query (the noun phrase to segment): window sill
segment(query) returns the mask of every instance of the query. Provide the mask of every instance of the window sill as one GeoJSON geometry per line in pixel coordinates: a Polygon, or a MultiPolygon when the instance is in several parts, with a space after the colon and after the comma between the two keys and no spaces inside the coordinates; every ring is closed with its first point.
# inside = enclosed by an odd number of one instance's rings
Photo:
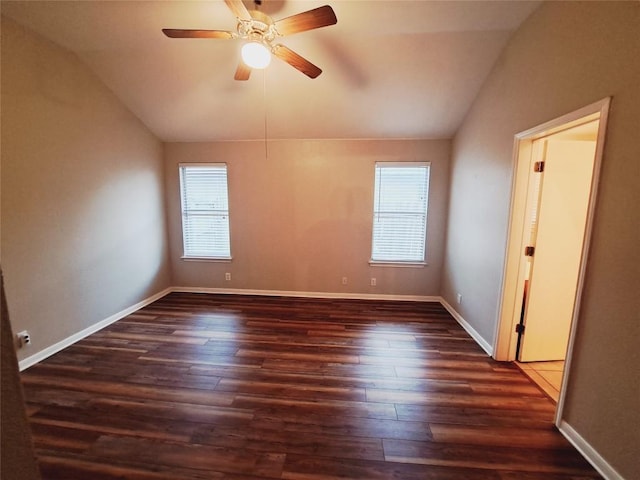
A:
{"type": "Polygon", "coordinates": [[[412,261],[410,262],[390,261],[370,260],[369,263],[371,266],[382,267],[403,267],[418,268],[422,268],[428,265],[426,262],[416,262],[412,261]]]}
{"type": "Polygon", "coordinates": [[[232,257],[208,257],[188,256],[181,256],[181,260],[185,261],[208,262],[228,263],[232,261],[232,257]]]}

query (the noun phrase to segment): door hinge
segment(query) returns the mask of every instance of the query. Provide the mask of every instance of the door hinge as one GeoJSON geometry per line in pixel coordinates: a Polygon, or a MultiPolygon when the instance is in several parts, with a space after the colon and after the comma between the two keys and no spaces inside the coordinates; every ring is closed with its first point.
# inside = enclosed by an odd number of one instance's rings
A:
{"type": "Polygon", "coordinates": [[[535,247],[533,246],[526,246],[525,248],[524,255],[527,256],[531,257],[533,256],[535,251],[535,247]]]}
{"type": "Polygon", "coordinates": [[[534,163],[534,172],[536,172],[540,173],[544,171],[545,163],[544,161],[539,161],[534,163]]]}
{"type": "Polygon", "coordinates": [[[515,330],[516,333],[523,334],[525,330],[525,325],[523,324],[517,324],[515,330]]]}

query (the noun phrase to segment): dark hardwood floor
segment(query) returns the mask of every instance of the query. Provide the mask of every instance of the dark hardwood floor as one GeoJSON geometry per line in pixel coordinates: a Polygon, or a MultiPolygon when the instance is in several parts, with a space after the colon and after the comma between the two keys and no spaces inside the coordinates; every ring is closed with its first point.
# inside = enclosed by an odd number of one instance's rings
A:
{"type": "Polygon", "coordinates": [[[216,479],[235,480],[283,479],[318,480],[335,479],[398,480],[496,479],[509,480],[601,478],[552,425],[555,405],[515,366],[492,361],[438,303],[390,302],[192,294],[174,293],[98,332],[22,373],[35,445],[44,479],[102,480],[107,479],[156,480],[216,479]]]}

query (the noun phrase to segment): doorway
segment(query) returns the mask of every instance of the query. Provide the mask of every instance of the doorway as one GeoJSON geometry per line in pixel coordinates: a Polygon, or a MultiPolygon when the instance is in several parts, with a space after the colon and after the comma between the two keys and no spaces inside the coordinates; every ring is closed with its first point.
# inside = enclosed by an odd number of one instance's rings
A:
{"type": "Polygon", "coordinates": [[[516,354],[519,367],[557,403],[559,396],[575,300],[593,173],[599,118],[533,141],[529,180],[527,188],[528,196],[525,215],[529,222],[528,234],[524,235],[522,250],[528,252],[521,256],[522,268],[525,272],[523,306],[520,318],[516,354]]]}
{"type": "Polygon", "coordinates": [[[576,328],[597,189],[606,120],[610,99],[608,98],[517,135],[516,142],[511,211],[499,320],[497,327],[494,355],[497,360],[532,362],[541,361],[557,362],[550,371],[557,380],[562,379],[558,391],[556,421],[560,418],[563,400],[563,392],[570,370],[572,341],[576,328]]]}
{"type": "Polygon", "coordinates": [[[526,215],[529,220],[528,234],[524,235],[521,260],[524,277],[523,311],[520,318],[516,357],[521,362],[561,361],[565,359],[576,292],[592,181],[596,142],[599,119],[533,141],[534,145],[528,186],[529,198],[526,215]]]}

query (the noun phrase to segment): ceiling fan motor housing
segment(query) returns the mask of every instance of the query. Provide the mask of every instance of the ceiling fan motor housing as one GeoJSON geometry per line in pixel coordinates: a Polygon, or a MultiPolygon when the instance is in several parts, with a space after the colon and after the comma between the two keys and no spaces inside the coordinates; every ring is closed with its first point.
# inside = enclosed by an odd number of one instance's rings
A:
{"type": "Polygon", "coordinates": [[[278,34],[273,21],[269,16],[256,10],[253,10],[249,12],[252,18],[251,20],[246,20],[240,19],[237,26],[238,36],[246,40],[264,43],[271,50],[271,42],[274,41],[278,34]]]}

